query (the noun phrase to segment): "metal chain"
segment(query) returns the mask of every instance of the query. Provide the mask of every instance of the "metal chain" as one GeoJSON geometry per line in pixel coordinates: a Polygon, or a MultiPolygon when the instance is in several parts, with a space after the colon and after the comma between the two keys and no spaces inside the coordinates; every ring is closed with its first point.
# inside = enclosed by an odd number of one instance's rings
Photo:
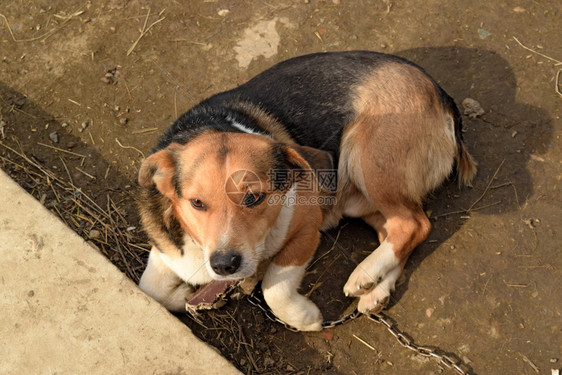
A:
{"type": "MultiPolygon", "coordinates": [[[[464,375],[469,375],[469,372],[461,368],[454,359],[438,350],[423,346],[417,345],[402,332],[396,328],[386,315],[380,313],[376,314],[364,314],[371,320],[386,327],[387,331],[391,333],[401,345],[408,349],[413,351],[422,356],[427,357],[431,357],[439,360],[439,364],[448,369],[452,369],[459,374],[464,375]]],[[[266,317],[270,320],[281,324],[287,329],[293,332],[299,332],[299,330],[289,325],[280,319],[276,317],[266,303],[261,292],[261,288],[257,287],[251,294],[247,296],[249,303],[263,311],[266,317]]],[[[323,329],[333,328],[342,325],[363,315],[357,309],[351,313],[346,315],[340,319],[331,321],[326,321],[321,324],[323,329]]]]}

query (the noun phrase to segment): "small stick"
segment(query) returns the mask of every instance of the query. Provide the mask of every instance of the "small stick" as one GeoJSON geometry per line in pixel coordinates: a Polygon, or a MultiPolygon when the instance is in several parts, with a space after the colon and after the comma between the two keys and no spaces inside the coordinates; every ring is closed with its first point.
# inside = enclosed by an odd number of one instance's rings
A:
{"type": "Polygon", "coordinates": [[[177,105],[177,85],[174,89],[174,104],[175,118],[178,118],[177,105]]]}
{"type": "Polygon", "coordinates": [[[533,369],[536,373],[540,373],[539,368],[527,357],[523,354],[519,352],[519,353],[522,357],[524,361],[528,363],[533,369]]]}
{"type": "Polygon", "coordinates": [[[132,149],[140,153],[143,159],[145,158],[145,157],[144,153],[137,148],[132,146],[126,146],[122,144],[121,143],[118,139],[119,138],[115,138],[116,141],[121,148],[128,149],[132,149]]]}
{"type": "Polygon", "coordinates": [[[11,29],[11,27],[5,15],[0,13],[0,17],[1,17],[5,20],[7,28],[14,42],[29,42],[39,40],[43,38],[47,38],[64,27],[73,17],[80,15],[86,11],[82,10],[79,10],[67,17],[63,23],[59,27],[49,31],[37,37],[26,39],[16,39],[11,29]]]}
{"type": "Polygon", "coordinates": [[[130,134],[134,134],[134,135],[138,134],[142,134],[150,132],[153,132],[158,130],[158,128],[147,128],[149,129],[145,129],[134,131],[130,134]]]}
{"type": "Polygon", "coordinates": [[[524,45],[514,36],[513,35],[513,39],[522,47],[527,50],[531,52],[539,55],[552,61],[556,63],[556,65],[562,65],[562,61],[558,60],[546,55],[536,51],[524,45]]]}
{"type": "Polygon", "coordinates": [[[74,168],[77,170],[88,177],[94,180],[96,179],[96,177],[91,175],[92,174],[89,174],[81,169],[77,167],[74,168]]]}
{"type": "Polygon", "coordinates": [[[495,178],[505,161],[505,159],[504,158],[496,170],[494,174],[490,180],[484,191],[480,197],[468,208],[467,212],[470,212],[475,205],[481,200],[482,200],[484,196],[485,196],[489,189],[491,184],[495,178]]]}
{"type": "Polygon", "coordinates": [[[69,169],[68,169],[66,164],[62,158],[62,157],[59,156],[59,158],[61,161],[66,171],[69,178],[70,183],[73,185],[74,185],[74,183],[70,173],[69,174],[69,169]]]}
{"type": "Polygon", "coordinates": [[[376,350],[373,346],[369,344],[364,340],[357,336],[358,335],[353,334],[354,339],[355,338],[363,344],[369,348],[374,351],[376,351],[376,350]]]}
{"type": "Polygon", "coordinates": [[[559,96],[562,97],[562,93],[560,90],[560,73],[562,73],[562,69],[560,69],[556,74],[556,82],[554,82],[554,89],[559,96]]]}
{"type": "Polygon", "coordinates": [[[39,142],[36,144],[46,147],[59,151],[76,156],[80,157],[81,158],[86,158],[86,156],[81,154],[80,154],[60,148],[50,145],[39,142]]]}
{"type": "Polygon", "coordinates": [[[165,19],[165,17],[163,17],[152,23],[148,28],[146,27],[147,23],[150,13],[150,8],[147,13],[143,27],[139,36],[137,39],[129,49],[127,52],[127,56],[129,56],[133,51],[141,39],[152,27],[165,19]]]}
{"type": "Polygon", "coordinates": [[[68,101],[78,106],[82,106],[81,105],[80,103],[69,98],[68,101]]]}
{"type": "Polygon", "coordinates": [[[14,107],[12,108],[16,110],[16,111],[24,114],[35,119],[36,119],[40,118],[36,116],[22,110],[18,108],[14,107]]]}

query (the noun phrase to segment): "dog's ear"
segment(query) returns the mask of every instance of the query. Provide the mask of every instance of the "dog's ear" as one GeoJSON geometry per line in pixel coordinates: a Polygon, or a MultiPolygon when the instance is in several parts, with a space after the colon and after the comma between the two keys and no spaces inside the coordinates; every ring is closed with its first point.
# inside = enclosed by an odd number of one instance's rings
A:
{"type": "MultiPolygon", "coordinates": [[[[336,179],[333,158],[331,154],[325,151],[306,146],[302,146],[294,144],[289,145],[285,144],[278,145],[284,158],[284,165],[290,169],[296,169],[307,170],[313,172],[322,189],[326,191],[332,191],[336,188],[334,186],[336,179]]],[[[298,182],[302,179],[307,179],[307,174],[298,173],[292,174],[293,182],[298,182]]]]}
{"type": "Polygon", "coordinates": [[[330,170],[334,168],[334,164],[332,155],[328,152],[310,147],[293,144],[288,146],[286,151],[289,159],[293,159],[295,163],[303,169],[324,170],[330,170]],[[307,162],[309,166],[304,166],[300,164],[298,158],[294,157],[289,150],[291,149],[297,152],[301,158],[303,158],[307,162]]]}
{"type": "Polygon", "coordinates": [[[144,160],[139,171],[138,181],[139,185],[145,188],[151,188],[155,186],[160,193],[171,199],[176,196],[176,190],[173,181],[176,165],[176,159],[174,153],[174,148],[169,147],[151,155],[144,160]]]}

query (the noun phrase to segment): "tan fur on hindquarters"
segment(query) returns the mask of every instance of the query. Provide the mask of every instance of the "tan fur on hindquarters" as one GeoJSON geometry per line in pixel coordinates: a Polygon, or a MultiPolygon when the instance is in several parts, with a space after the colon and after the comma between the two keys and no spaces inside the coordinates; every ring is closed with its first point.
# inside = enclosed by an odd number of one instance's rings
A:
{"type": "Polygon", "coordinates": [[[364,204],[359,208],[354,207],[348,213],[361,217],[377,231],[381,245],[354,270],[344,288],[346,295],[360,296],[359,310],[363,312],[378,312],[384,307],[407,260],[414,248],[427,238],[431,226],[422,208],[421,203],[425,195],[442,183],[451,172],[454,160],[457,160],[459,180],[466,184],[472,180],[476,171],[473,160],[462,143],[457,145],[453,117],[441,104],[436,95],[434,84],[419,70],[407,65],[389,65],[377,71],[357,89],[356,109],[359,113],[354,123],[348,126],[343,137],[341,154],[349,180],[346,185],[354,187],[357,195],[362,196],[364,204]],[[386,95],[378,94],[382,89],[386,95]]]}

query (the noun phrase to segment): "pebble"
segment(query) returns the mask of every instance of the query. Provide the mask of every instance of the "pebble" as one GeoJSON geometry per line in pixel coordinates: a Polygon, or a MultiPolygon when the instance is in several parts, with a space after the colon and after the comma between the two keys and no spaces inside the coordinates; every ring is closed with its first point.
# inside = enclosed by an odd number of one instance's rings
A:
{"type": "Polygon", "coordinates": [[[125,117],[121,117],[119,121],[121,125],[124,125],[128,123],[129,119],[125,117]]]}
{"type": "Polygon", "coordinates": [[[263,363],[265,367],[270,367],[274,365],[275,365],[275,360],[269,356],[264,358],[264,362],[263,363]]]}
{"type": "Polygon", "coordinates": [[[462,104],[464,108],[464,114],[469,116],[469,118],[473,119],[484,114],[485,112],[481,106],[479,102],[471,98],[465,98],[462,103],[462,104]]]}
{"type": "Polygon", "coordinates": [[[101,236],[101,232],[97,230],[94,229],[89,232],[89,239],[96,239],[100,237],[101,236]]]}
{"type": "Polygon", "coordinates": [[[67,144],[67,148],[71,149],[75,147],[76,146],[76,142],[68,142],[67,144]]]}
{"type": "Polygon", "coordinates": [[[70,125],[66,122],[64,122],[61,124],[62,128],[65,128],[69,126],[70,125]]]}
{"type": "Polygon", "coordinates": [[[427,317],[431,317],[435,310],[434,308],[429,308],[427,309],[426,310],[426,315],[427,317]]]}
{"type": "Polygon", "coordinates": [[[79,130],[79,132],[83,132],[89,125],[90,124],[86,121],[85,121],[81,123],[79,130]]]}
{"type": "Polygon", "coordinates": [[[486,39],[490,34],[487,30],[480,28],[479,30],[478,28],[478,33],[481,39],[486,39]]]}
{"type": "Polygon", "coordinates": [[[53,143],[58,143],[59,141],[59,137],[57,132],[55,131],[54,131],[49,134],[49,137],[53,143]]]}

